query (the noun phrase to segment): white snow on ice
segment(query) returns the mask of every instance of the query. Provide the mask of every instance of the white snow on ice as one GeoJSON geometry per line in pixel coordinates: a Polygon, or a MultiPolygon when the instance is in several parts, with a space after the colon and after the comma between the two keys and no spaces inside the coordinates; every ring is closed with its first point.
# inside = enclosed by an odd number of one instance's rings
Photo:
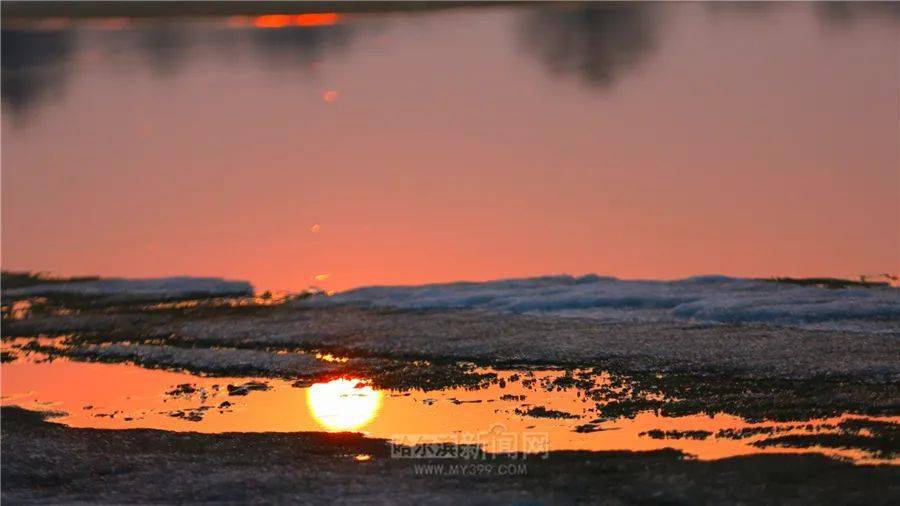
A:
{"type": "Polygon", "coordinates": [[[504,312],[582,317],[606,321],[676,321],[730,323],[761,323],[822,329],[873,331],[900,331],[900,289],[891,287],[834,289],[719,276],[701,276],[672,281],[622,280],[591,275],[577,277],[563,275],[522,279],[409,286],[366,287],[341,293],[329,298],[329,302],[416,309],[462,308],[504,312]]]}

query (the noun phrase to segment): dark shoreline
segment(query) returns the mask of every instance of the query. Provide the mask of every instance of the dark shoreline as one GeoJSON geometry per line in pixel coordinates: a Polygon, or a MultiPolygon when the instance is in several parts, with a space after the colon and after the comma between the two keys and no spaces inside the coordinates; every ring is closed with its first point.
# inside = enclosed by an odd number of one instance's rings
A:
{"type": "Polygon", "coordinates": [[[387,1],[362,2],[338,1],[313,2],[307,1],[214,1],[210,2],[198,1],[173,2],[159,1],[82,1],[78,2],[62,1],[34,2],[26,1],[10,1],[2,3],[2,16],[9,20],[61,17],[89,19],[107,17],[156,18],[196,17],[246,15],[289,14],[334,12],[339,13],[417,12],[464,7],[496,6],[524,4],[526,2],[499,2],[495,1],[481,2],[468,1],[460,2],[439,1],[435,2],[409,2],[387,1]]]}
{"type": "Polygon", "coordinates": [[[496,474],[416,476],[416,466],[428,463],[450,465],[461,462],[390,458],[389,446],[382,440],[369,439],[356,434],[299,433],[289,434],[256,434],[234,433],[212,435],[137,429],[123,430],[70,429],[44,420],[40,413],[5,406],[2,410],[2,498],[13,503],[78,502],[208,502],[241,503],[303,502],[316,504],[375,503],[506,503],[532,501],[568,504],[604,502],[614,504],[661,503],[720,504],[726,502],[781,504],[896,504],[900,498],[900,466],[856,466],[815,455],[764,455],[708,461],[687,460],[679,452],[553,452],[545,459],[533,457],[514,459],[504,455],[464,463],[482,463],[495,466],[525,464],[526,474],[505,477],[496,474]],[[361,463],[352,457],[360,453],[372,458],[361,463]]]}

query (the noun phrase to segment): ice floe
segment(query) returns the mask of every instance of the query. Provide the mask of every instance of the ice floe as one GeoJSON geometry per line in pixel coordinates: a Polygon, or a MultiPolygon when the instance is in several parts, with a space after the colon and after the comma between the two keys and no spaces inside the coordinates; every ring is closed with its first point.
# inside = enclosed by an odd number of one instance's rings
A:
{"type": "Polygon", "coordinates": [[[231,296],[253,295],[253,286],[247,282],[208,277],[183,277],[173,277],[138,279],[110,278],[98,280],[61,283],[48,283],[2,291],[5,296],[14,297],[48,296],[57,295],[75,295],[97,297],[107,297],[119,299],[180,299],[192,297],[231,296]]]}
{"type": "Polygon", "coordinates": [[[415,309],[477,309],[502,312],[584,317],[607,321],[692,321],[726,323],[757,323],[847,330],[900,331],[900,289],[891,287],[827,288],[721,276],[701,276],[672,281],[626,280],[590,275],[577,277],[561,275],[521,279],[408,286],[367,287],[340,293],[327,300],[332,303],[347,303],[415,309]]]}

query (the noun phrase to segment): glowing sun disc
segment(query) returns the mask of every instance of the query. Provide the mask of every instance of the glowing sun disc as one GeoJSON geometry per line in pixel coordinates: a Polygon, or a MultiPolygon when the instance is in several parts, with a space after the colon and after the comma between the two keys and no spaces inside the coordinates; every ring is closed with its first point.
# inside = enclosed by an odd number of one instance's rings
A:
{"type": "Polygon", "coordinates": [[[368,386],[357,387],[359,380],[339,379],[324,383],[313,384],[307,391],[307,404],[314,419],[321,425],[329,430],[340,431],[357,429],[369,423],[376,415],[381,406],[383,393],[368,386]]]}

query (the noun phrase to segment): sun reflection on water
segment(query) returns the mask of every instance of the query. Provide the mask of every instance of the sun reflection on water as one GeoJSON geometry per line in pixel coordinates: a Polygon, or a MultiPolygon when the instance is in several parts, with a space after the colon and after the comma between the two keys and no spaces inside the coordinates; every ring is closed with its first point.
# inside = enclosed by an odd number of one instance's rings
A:
{"type": "Polygon", "coordinates": [[[374,419],[380,409],[382,402],[383,393],[363,384],[359,380],[351,379],[337,379],[329,382],[312,385],[307,391],[307,402],[310,412],[317,423],[329,430],[336,431],[353,430],[363,427],[374,419]]]}

